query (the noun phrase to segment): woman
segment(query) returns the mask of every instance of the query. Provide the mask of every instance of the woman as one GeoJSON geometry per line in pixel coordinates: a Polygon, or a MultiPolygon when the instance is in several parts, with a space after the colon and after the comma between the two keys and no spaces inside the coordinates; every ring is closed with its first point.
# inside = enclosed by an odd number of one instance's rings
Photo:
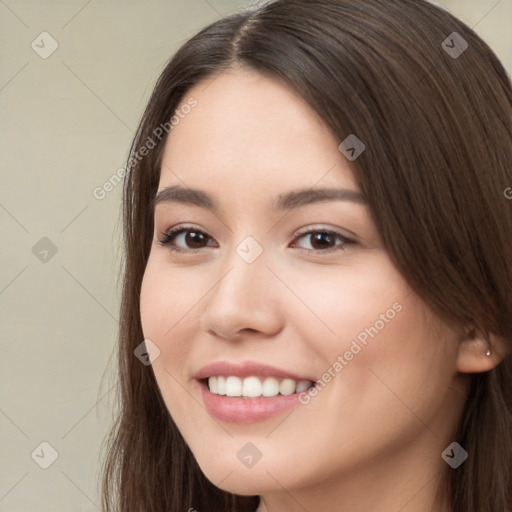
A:
{"type": "Polygon", "coordinates": [[[213,23],[183,45],[164,70],[154,90],[132,146],[124,193],[125,263],[120,338],[121,413],[111,435],[103,483],[104,511],[244,511],[503,512],[511,508],[512,468],[512,264],[512,204],[503,192],[512,185],[512,88],[505,71],[493,52],[471,29],[441,9],[420,0],[280,0],[248,13],[233,15],[213,23]]]}

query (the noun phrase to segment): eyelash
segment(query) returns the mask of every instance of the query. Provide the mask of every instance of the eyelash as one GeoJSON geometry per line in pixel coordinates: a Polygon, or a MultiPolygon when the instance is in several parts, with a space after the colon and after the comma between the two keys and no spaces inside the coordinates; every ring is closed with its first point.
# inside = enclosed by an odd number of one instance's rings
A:
{"type": "MultiPolygon", "coordinates": [[[[194,249],[186,249],[180,248],[170,245],[178,235],[184,232],[192,232],[204,235],[210,239],[209,235],[202,231],[191,227],[178,226],[170,230],[161,234],[161,238],[157,242],[162,246],[167,246],[171,251],[183,253],[194,253],[204,248],[194,249]]],[[[334,247],[323,250],[319,249],[301,249],[309,253],[329,253],[346,250],[345,246],[355,244],[355,241],[348,238],[338,232],[325,229],[317,229],[315,230],[311,230],[298,234],[294,241],[304,236],[319,233],[325,234],[336,237],[342,242],[341,246],[334,247]]]]}

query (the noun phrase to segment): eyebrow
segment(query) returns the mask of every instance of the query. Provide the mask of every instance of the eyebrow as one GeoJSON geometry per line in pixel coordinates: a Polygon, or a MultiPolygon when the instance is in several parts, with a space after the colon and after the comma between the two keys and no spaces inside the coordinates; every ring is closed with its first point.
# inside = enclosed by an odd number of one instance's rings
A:
{"type": "MultiPolygon", "coordinates": [[[[288,210],[306,205],[320,202],[339,201],[348,201],[360,204],[368,204],[363,194],[357,191],[339,188],[317,188],[315,189],[305,189],[293,191],[283,194],[278,195],[272,204],[272,209],[283,210],[288,210]]],[[[198,189],[186,188],[176,185],[164,188],[158,192],[152,203],[153,211],[158,204],[177,202],[196,206],[213,211],[215,213],[220,212],[219,204],[209,195],[205,192],[198,189]]]]}

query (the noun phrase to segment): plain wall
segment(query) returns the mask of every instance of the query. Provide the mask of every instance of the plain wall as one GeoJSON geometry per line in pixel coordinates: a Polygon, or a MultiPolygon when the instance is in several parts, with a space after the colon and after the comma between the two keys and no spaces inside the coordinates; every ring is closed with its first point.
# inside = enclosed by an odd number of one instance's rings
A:
{"type": "MultiPolygon", "coordinates": [[[[1,162],[0,219],[2,234],[0,284],[1,323],[0,396],[0,451],[2,463],[0,485],[0,511],[21,512],[95,511],[100,509],[99,484],[101,445],[112,419],[114,354],[118,325],[120,291],[117,282],[121,245],[120,212],[122,184],[117,185],[101,199],[94,195],[123,165],[140,116],[159,73],[180,44],[200,28],[224,15],[254,3],[235,0],[111,1],[4,1],[0,2],[1,73],[0,78],[0,154],[1,162]],[[46,470],[40,467],[52,461],[52,448],[59,456],[46,470]],[[59,47],[49,56],[53,44],[59,47]]],[[[512,75],[512,0],[447,0],[438,2],[471,26],[490,44],[512,75]]]]}

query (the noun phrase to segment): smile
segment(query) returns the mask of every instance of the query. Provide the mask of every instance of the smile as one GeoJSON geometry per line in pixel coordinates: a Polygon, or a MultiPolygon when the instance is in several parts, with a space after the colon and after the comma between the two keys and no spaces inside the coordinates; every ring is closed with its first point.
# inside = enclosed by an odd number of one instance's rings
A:
{"type": "Polygon", "coordinates": [[[232,423],[251,423],[266,420],[290,408],[301,404],[299,396],[315,385],[311,375],[298,375],[286,370],[260,363],[250,362],[236,363],[224,361],[218,361],[204,367],[194,375],[206,410],[214,417],[219,420],[232,423]]]}

